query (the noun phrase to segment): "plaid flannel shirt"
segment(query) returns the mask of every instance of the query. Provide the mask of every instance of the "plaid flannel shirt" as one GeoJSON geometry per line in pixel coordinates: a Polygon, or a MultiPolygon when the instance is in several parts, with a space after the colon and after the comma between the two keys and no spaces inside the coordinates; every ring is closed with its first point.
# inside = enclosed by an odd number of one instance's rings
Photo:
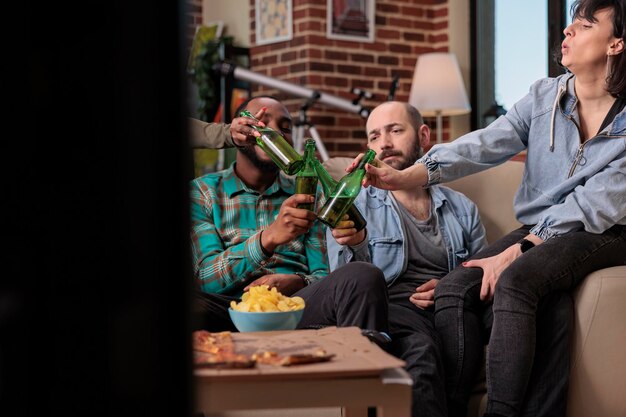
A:
{"type": "MultiPolygon", "coordinates": [[[[265,256],[260,244],[261,231],[267,228],[275,219],[283,202],[295,192],[295,180],[281,174],[263,194],[249,188],[235,175],[233,163],[230,168],[216,173],[211,173],[195,179],[191,183],[191,235],[194,270],[202,291],[209,293],[218,293],[230,295],[239,295],[248,283],[266,274],[283,273],[290,274],[302,272],[307,283],[315,282],[328,274],[328,264],[323,223],[317,221],[307,233],[286,244],[278,246],[271,256],[265,256]]],[[[318,186],[318,200],[322,194],[318,186]]]]}

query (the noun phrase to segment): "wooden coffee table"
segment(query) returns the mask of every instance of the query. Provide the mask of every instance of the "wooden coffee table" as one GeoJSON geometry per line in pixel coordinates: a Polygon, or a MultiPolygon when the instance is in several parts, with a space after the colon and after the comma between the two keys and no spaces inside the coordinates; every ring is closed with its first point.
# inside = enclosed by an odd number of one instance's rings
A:
{"type": "Polygon", "coordinates": [[[275,332],[245,333],[233,333],[233,339],[247,345],[258,343],[260,349],[287,349],[291,352],[297,351],[298,347],[309,347],[316,344],[336,356],[329,362],[283,367],[262,364],[252,369],[228,370],[196,369],[194,373],[196,385],[196,411],[208,414],[231,410],[295,408],[344,407],[343,417],[366,417],[368,407],[378,407],[378,416],[391,417],[410,417],[412,380],[403,368],[404,362],[388,354],[364,337],[357,327],[341,328],[332,327],[319,330],[302,330],[275,332]]]}

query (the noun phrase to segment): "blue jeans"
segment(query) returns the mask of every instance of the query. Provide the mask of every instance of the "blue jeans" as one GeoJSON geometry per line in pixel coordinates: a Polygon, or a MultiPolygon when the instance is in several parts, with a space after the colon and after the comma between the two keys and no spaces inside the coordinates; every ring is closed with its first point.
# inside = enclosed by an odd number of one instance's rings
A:
{"type": "MultiPolygon", "coordinates": [[[[571,326],[572,304],[563,294],[574,287],[591,272],[608,267],[626,264],[626,226],[615,226],[599,235],[581,231],[553,238],[529,250],[511,264],[501,275],[496,286],[493,303],[483,303],[479,297],[483,269],[459,266],[442,279],[435,291],[435,325],[440,335],[443,348],[449,415],[465,417],[469,397],[482,363],[483,345],[488,342],[487,370],[488,414],[503,416],[563,416],[565,411],[569,365],[569,335],[571,326]]],[[[529,226],[525,226],[504,237],[476,255],[475,259],[488,257],[499,253],[528,234],[529,226]]]]}

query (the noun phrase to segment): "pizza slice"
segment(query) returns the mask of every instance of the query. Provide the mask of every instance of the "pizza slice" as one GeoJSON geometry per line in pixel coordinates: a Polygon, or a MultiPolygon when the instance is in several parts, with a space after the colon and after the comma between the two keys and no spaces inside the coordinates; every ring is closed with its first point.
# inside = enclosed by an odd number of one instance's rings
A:
{"type": "Polygon", "coordinates": [[[281,355],[273,351],[260,351],[252,355],[252,359],[261,364],[265,364],[277,366],[289,366],[330,361],[335,355],[333,354],[329,354],[323,349],[320,348],[310,353],[296,353],[281,355]]]}
{"type": "Polygon", "coordinates": [[[228,331],[216,333],[200,330],[193,333],[194,364],[197,366],[224,369],[234,369],[251,368],[255,366],[255,361],[247,355],[236,354],[231,332],[228,331]]]}

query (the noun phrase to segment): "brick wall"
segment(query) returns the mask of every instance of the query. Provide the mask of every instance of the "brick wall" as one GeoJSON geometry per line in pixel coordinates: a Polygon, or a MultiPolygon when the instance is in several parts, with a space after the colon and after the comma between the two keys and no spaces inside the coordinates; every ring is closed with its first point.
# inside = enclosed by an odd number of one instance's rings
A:
{"type": "Polygon", "coordinates": [[[202,0],[185,0],[185,44],[190,50],[197,27],[202,24],[202,0]]]}
{"type": "MultiPolygon", "coordinates": [[[[408,100],[414,67],[420,53],[438,51],[448,51],[448,0],[376,0],[375,18],[376,22],[374,43],[326,39],[326,0],[293,0],[293,40],[266,45],[255,46],[254,0],[250,0],[251,42],[251,70],[269,76],[351,100],[355,97],[350,90],[355,87],[374,93],[373,99],[361,101],[370,108],[386,100],[393,76],[400,76],[395,98],[402,101],[408,100]]],[[[365,140],[365,121],[358,115],[324,105],[318,104],[307,113],[319,132],[331,156],[353,156],[364,148],[365,140]]],[[[294,115],[305,100],[259,86],[255,86],[253,91],[273,94],[284,100],[294,115]]],[[[447,120],[444,119],[444,140],[447,140],[447,120]]],[[[426,120],[434,128],[434,120],[426,120]]]]}
{"type": "MultiPolygon", "coordinates": [[[[289,41],[257,46],[255,36],[255,0],[250,0],[250,70],[288,82],[351,100],[355,97],[351,92],[352,88],[360,88],[372,93],[374,98],[360,102],[365,106],[374,107],[387,99],[391,82],[395,76],[400,77],[395,99],[402,101],[408,100],[414,67],[419,54],[437,51],[448,51],[448,0],[376,0],[375,17],[375,39],[373,43],[326,39],[326,22],[327,0],[292,0],[293,12],[293,38],[289,41]]],[[[318,103],[308,111],[308,116],[315,125],[331,156],[353,156],[365,148],[365,120],[357,115],[318,103]]],[[[253,94],[271,94],[281,99],[295,117],[305,99],[261,86],[253,85],[253,94]]],[[[186,0],[189,7],[187,36],[190,44],[197,24],[201,24],[202,0],[186,0]]],[[[433,130],[431,144],[435,137],[435,119],[426,119],[433,130]]],[[[448,140],[448,120],[444,118],[444,141],[448,140]]]]}

